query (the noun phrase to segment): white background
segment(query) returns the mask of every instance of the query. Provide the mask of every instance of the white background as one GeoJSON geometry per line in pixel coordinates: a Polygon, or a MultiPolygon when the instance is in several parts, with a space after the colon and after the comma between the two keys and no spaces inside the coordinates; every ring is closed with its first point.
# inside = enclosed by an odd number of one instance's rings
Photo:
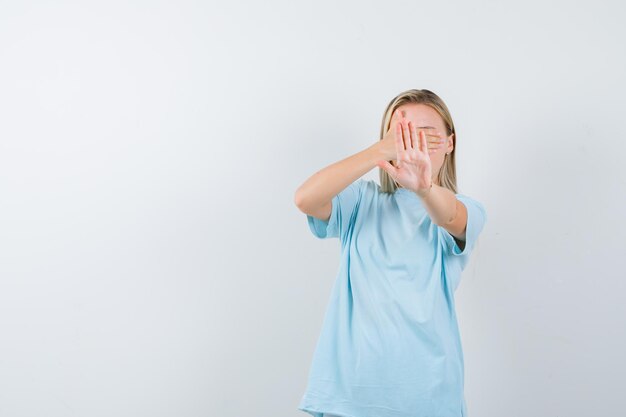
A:
{"type": "MultiPolygon", "coordinates": [[[[465,354],[467,407],[471,417],[616,416],[623,412],[626,336],[625,220],[624,111],[626,105],[623,2],[586,1],[377,2],[192,2],[188,1],[100,2],[0,2],[0,416],[305,416],[297,409],[339,260],[339,241],[315,239],[292,199],[297,186],[318,170],[377,141],[384,108],[396,94],[411,88],[430,88],[446,101],[456,124],[459,191],[483,202],[490,216],[455,296],[465,354]]],[[[378,167],[366,176],[378,180],[378,167]]]]}

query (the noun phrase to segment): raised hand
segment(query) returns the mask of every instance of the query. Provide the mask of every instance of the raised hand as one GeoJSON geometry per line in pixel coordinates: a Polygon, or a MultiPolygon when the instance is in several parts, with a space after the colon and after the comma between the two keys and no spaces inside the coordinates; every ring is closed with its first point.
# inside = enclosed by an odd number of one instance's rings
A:
{"type": "Polygon", "coordinates": [[[383,169],[399,184],[403,187],[414,192],[420,196],[426,195],[432,185],[432,167],[430,157],[430,153],[426,139],[427,133],[421,129],[419,135],[416,128],[412,121],[408,121],[402,117],[396,124],[394,131],[397,166],[396,168],[386,160],[377,161],[378,166],[383,169]]]}
{"type": "MultiPolygon", "coordinates": [[[[395,132],[397,125],[401,123],[402,120],[406,120],[400,110],[395,110],[391,120],[389,129],[383,137],[380,144],[387,160],[396,159],[397,156],[395,132]]],[[[440,134],[433,131],[426,133],[429,154],[436,152],[443,147],[445,142],[440,134]]]]}

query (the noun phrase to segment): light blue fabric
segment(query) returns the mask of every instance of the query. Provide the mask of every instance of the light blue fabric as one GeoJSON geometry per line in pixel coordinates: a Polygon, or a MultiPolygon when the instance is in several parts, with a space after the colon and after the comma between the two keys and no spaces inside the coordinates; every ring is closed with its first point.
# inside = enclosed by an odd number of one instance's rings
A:
{"type": "Polygon", "coordinates": [[[332,199],[332,212],[328,222],[306,215],[310,231],[318,238],[339,238],[341,245],[341,260],[311,364],[306,390],[297,408],[316,417],[329,413],[344,417],[468,417],[464,394],[464,369],[463,356],[454,303],[454,292],[487,217],[483,204],[467,196],[456,193],[457,199],[464,203],[468,212],[465,247],[461,250],[452,235],[432,222],[420,198],[408,189],[399,188],[394,194],[382,193],[378,184],[372,180],[358,179],[332,199]]]}

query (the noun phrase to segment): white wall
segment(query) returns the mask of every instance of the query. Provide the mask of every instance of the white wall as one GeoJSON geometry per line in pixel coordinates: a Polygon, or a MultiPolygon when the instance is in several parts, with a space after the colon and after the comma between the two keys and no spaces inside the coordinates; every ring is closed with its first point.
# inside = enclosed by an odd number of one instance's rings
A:
{"type": "Polygon", "coordinates": [[[430,88],[446,101],[456,122],[459,189],[484,203],[490,217],[456,295],[465,355],[467,408],[473,417],[618,415],[622,411],[626,315],[624,254],[625,127],[622,122],[625,105],[624,4],[613,0],[571,2],[295,2],[0,2],[0,416],[305,416],[297,409],[339,258],[339,241],[315,239],[293,202],[293,191],[312,173],[377,141],[383,109],[392,97],[409,88],[430,88]]]}

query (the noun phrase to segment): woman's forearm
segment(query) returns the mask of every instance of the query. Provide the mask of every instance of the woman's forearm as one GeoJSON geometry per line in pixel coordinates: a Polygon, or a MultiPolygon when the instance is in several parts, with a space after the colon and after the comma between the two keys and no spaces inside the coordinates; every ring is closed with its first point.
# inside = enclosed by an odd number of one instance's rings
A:
{"type": "Polygon", "coordinates": [[[331,201],[334,196],[338,194],[348,186],[375,167],[378,161],[385,158],[380,145],[379,140],[377,142],[363,150],[341,160],[333,163],[318,171],[311,176],[296,190],[295,197],[295,202],[298,207],[305,210],[312,207],[319,207],[331,201]]]}
{"type": "Polygon", "coordinates": [[[448,224],[457,216],[457,200],[455,194],[447,188],[439,186],[433,183],[431,189],[422,197],[420,197],[432,221],[436,224],[443,227],[443,226],[448,224]]]}

